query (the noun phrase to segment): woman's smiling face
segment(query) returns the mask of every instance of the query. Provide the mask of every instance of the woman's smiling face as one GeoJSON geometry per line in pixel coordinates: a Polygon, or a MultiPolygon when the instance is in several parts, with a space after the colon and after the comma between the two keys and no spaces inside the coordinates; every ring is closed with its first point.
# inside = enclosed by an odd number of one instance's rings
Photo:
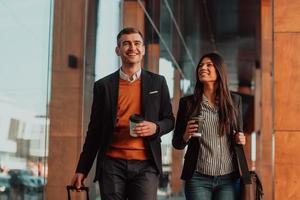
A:
{"type": "Polygon", "coordinates": [[[205,57],[201,62],[198,67],[198,78],[202,83],[209,82],[216,82],[216,81],[218,77],[215,66],[214,65],[210,58],[205,57]]]}

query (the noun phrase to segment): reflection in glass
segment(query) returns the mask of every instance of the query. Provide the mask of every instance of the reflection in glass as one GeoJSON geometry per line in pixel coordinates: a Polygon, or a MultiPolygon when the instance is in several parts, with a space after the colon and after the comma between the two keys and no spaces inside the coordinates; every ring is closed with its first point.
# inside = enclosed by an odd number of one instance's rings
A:
{"type": "Polygon", "coordinates": [[[52,0],[38,1],[40,0],[30,0],[26,1],[0,1],[0,53],[1,57],[0,78],[0,199],[43,199],[43,193],[47,175],[48,137],[48,132],[49,122],[47,110],[48,99],[50,55],[52,0]]]}

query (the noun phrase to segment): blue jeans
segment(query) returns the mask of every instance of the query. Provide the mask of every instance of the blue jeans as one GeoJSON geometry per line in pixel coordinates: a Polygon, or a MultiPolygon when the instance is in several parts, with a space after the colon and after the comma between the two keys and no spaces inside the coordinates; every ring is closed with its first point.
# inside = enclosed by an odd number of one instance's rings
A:
{"type": "Polygon", "coordinates": [[[240,182],[237,174],[235,173],[219,176],[210,176],[202,174],[195,172],[192,178],[185,182],[185,192],[186,200],[237,200],[238,198],[240,187],[239,188],[240,182]]]}

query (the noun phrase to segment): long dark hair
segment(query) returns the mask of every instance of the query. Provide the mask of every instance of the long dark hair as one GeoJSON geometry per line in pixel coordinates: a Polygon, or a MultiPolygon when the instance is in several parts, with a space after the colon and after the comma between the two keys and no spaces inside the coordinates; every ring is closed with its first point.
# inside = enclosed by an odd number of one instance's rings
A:
{"type": "Polygon", "coordinates": [[[194,95],[193,102],[189,110],[190,115],[198,108],[201,103],[204,90],[204,85],[200,81],[198,77],[198,71],[201,63],[204,58],[209,58],[213,63],[216,70],[217,75],[216,86],[217,87],[216,92],[216,97],[218,98],[219,114],[219,134],[222,135],[227,134],[231,134],[234,130],[238,130],[237,116],[237,112],[233,104],[233,100],[232,100],[228,86],[226,68],[223,58],[219,54],[215,53],[209,53],[202,56],[197,66],[196,71],[196,84],[194,90],[194,95]]]}

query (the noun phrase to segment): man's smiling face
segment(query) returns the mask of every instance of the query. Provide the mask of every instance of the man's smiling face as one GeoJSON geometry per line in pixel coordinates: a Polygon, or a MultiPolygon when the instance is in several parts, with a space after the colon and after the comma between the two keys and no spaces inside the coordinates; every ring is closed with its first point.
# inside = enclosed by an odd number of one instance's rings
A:
{"type": "Polygon", "coordinates": [[[125,34],[121,36],[118,42],[118,46],[116,47],[116,51],[117,55],[121,57],[122,63],[123,65],[128,66],[139,64],[141,64],[143,57],[145,53],[145,48],[142,37],[137,33],[132,33],[134,34],[125,34]]]}

